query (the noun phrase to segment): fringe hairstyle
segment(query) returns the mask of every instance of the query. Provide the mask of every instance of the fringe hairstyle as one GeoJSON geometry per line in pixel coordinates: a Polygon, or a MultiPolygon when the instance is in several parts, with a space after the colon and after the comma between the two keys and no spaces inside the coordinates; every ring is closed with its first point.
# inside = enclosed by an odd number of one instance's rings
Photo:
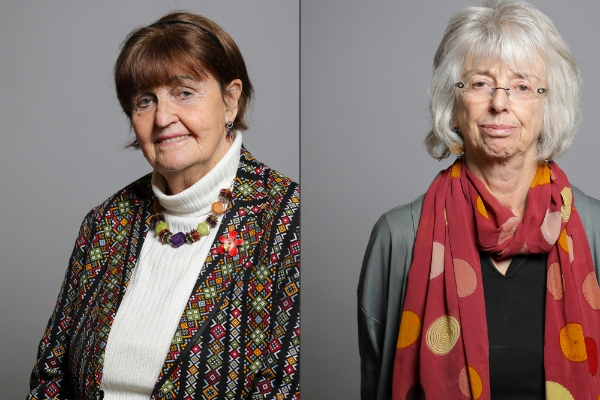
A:
{"type": "Polygon", "coordinates": [[[437,160],[450,156],[449,145],[453,142],[463,143],[463,138],[452,129],[459,94],[454,85],[462,79],[468,64],[487,65],[498,63],[520,69],[537,70],[545,75],[547,88],[543,108],[543,124],[538,143],[538,160],[553,160],[568,150],[579,125],[582,113],[581,96],[581,78],[573,57],[568,47],[549,18],[531,4],[521,0],[488,0],[481,6],[470,6],[456,13],[451,19],[435,55],[431,83],[429,88],[431,129],[425,140],[428,153],[437,160]],[[539,71],[540,65],[545,70],[539,71]]]}

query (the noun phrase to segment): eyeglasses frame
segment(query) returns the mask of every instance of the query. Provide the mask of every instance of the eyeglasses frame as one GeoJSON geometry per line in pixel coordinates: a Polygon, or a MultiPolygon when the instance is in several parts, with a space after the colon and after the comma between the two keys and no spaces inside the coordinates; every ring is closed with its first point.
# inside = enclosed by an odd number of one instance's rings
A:
{"type": "MultiPolygon", "coordinates": [[[[510,98],[510,88],[497,87],[493,87],[492,89],[491,87],[491,97],[493,97],[496,90],[500,89],[505,90],[508,98],[512,101],[514,100],[510,98]]],[[[548,88],[537,88],[537,93],[541,95],[547,92],[548,88]]],[[[463,89],[465,86],[463,82],[458,82],[454,84],[458,89],[463,89]]],[[[516,100],[516,99],[513,101],[521,102],[535,102],[539,101],[539,97],[534,100],[516,100]]],[[[462,92],[461,90],[461,96],[464,96],[462,92]]]]}

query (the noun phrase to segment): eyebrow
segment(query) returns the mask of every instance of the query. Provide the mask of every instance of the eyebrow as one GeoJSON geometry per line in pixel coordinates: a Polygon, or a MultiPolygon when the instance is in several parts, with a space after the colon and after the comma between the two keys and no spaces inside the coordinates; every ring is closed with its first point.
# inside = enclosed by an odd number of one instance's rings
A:
{"type": "MultiPolygon", "coordinates": [[[[510,76],[509,80],[516,79],[522,79],[529,80],[533,79],[540,80],[536,75],[516,72],[510,76]]],[[[493,77],[492,73],[488,70],[471,70],[466,72],[466,76],[473,75],[482,75],[487,76],[493,78],[493,77]]]]}

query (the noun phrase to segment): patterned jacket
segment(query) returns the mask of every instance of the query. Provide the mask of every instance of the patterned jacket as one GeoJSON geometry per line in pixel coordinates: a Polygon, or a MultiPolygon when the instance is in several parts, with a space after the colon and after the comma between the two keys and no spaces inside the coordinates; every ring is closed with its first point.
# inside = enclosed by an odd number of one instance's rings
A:
{"type": "MultiPolygon", "coordinates": [[[[232,208],[226,213],[182,316],[150,399],[299,399],[300,284],[299,189],[297,184],[260,163],[242,148],[233,194],[232,208]],[[235,229],[244,241],[238,248],[239,254],[234,257],[218,252],[218,237],[235,229]]],[[[39,346],[37,361],[31,376],[29,399],[100,399],[104,352],[111,326],[139,256],[145,236],[150,228],[153,198],[149,175],[129,185],[94,209],[85,217],[77,239],[55,308],[39,346]]]]}

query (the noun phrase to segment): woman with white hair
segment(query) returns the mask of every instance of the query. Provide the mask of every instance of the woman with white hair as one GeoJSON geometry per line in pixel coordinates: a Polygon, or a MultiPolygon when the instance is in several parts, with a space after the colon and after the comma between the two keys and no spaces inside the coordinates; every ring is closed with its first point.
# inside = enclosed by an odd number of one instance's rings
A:
{"type": "Polygon", "coordinates": [[[600,374],[598,370],[598,344],[600,340],[600,290],[597,279],[600,250],[600,203],[571,185],[566,176],[553,160],[568,150],[581,118],[580,76],[571,53],[549,18],[524,0],[487,1],[482,7],[467,7],[452,17],[435,56],[430,92],[431,130],[425,141],[428,151],[435,159],[456,155],[456,161],[435,179],[423,197],[385,213],[376,224],[365,255],[358,292],[359,330],[363,399],[517,399],[597,399],[600,394],[600,374]]]}

